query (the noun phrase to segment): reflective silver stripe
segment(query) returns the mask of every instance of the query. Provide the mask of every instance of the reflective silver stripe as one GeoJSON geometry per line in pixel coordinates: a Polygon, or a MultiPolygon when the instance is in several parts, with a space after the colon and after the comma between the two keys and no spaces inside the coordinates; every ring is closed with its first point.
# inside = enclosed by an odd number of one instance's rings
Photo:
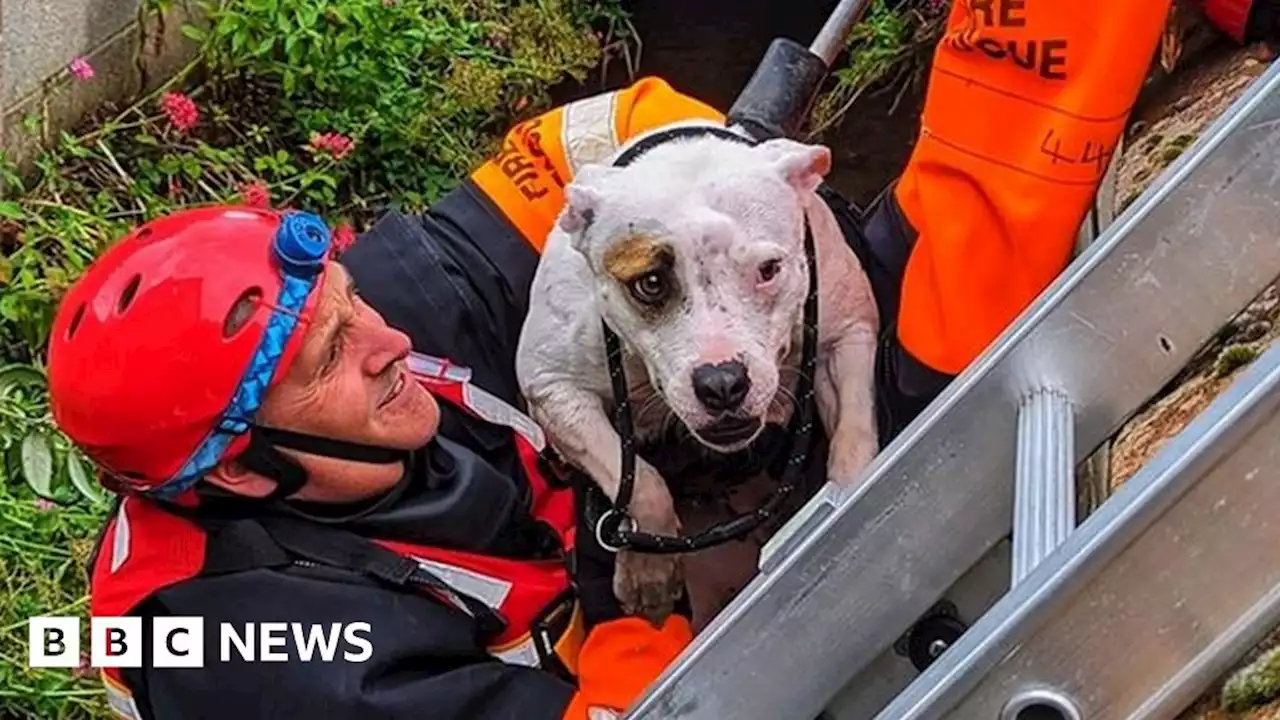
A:
{"type": "Polygon", "coordinates": [[[499,610],[512,590],[512,581],[481,573],[458,566],[414,556],[415,560],[425,569],[434,574],[456,591],[479,600],[492,609],[499,610]]]}
{"type": "Polygon", "coordinates": [[[410,368],[414,372],[432,377],[461,383],[468,382],[472,375],[470,368],[455,364],[446,359],[412,351],[408,357],[407,362],[410,368]]]}
{"type": "Polygon", "coordinates": [[[463,383],[462,388],[463,404],[483,420],[508,427],[523,436],[536,452],[542,452],[546,445],[545,433],[532,419],[500,398],[471,383],[463,383]]]}
{"type": "Polygon", "coordinates": [[[125,688],[119,685],[110,678],[104,675],[102,677],[109,709],[121,720],[141,720],[141,714],[131,693],[125,688]]]}
{"type": "Polygon", "coordinates": [[[619,143],[614,120],[617,92],[610,92],[576,101],[565,106],[561,140],[570,173],[575,176],[581,166],[588,163],[602,162],[618,149],[619,143]]]}
{"type": "Polygon", "coordinates": [[[120,504],[117,515],[112,546],[112,558],[110,570],[113,574],[124,564],[130,553],[130,528],[126,509],[128,505],[127,499],[120,504]]]}

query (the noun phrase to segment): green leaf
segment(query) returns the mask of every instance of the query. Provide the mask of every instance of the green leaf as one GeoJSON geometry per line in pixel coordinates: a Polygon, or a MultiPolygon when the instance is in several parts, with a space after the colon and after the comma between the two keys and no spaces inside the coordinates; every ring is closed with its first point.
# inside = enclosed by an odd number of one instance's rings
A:
{"type": "Polygon", "coordinates": [[[48,438],[41,430],[34,430],[23,439],[21,446],[21,459],[24,477],[35,492],[40,496],[46,498],[52,497],[53,462],[51,446],[48,438]]]}
{"type": "Polygon", "coordinates": [[[202,42],[207,39],[208,34],[204,29],[192,24],[184,23],[181,28],[182,34],[187,37],[198,42],[202,42]]]}
{"type": "Polygon", "coordinates": [[[21,220],[24,216],[21,206],[18,202],[10,201],[0,201],[0,216],[16,220],[21,220]]]}
{"type": "Polygon", "coordinates": [[[47,381],[45,375],[39,370],[32,366],[24,364],[11,364],[0,368],[0,394],[12,387],[17,387],[23,385],[33,385],[44,386],[47,381]]]}
{"type": "Polygon", "coordinates": [[[4,466],[3,468],[6,480],[10,484],[16,485],[20,480],[23,474],[21,468],[21,443],[13,443],[4,454],[3,460],[4,466]]]}
{"type": "Polygon", "coordinates": [[[107,499],[101,488],[92,478],[83,461],[79,458],[78,453],[73,451],[67,455],[68,472],[73,486],[88,500],[95,505],[100,505],[107,499]]]}

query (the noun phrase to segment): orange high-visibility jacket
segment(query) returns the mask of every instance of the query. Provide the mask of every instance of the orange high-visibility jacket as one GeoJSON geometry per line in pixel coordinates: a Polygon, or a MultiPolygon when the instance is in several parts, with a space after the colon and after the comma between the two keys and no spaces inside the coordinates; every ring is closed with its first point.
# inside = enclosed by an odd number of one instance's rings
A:
{"type": "Polygon", "coordinates": [[[1132,106],[1149,69],[1171,0],[1079,0],[1067,3],[1044,0],[953,0],[945,34],[934,55],[919,139],[893,195],[915,236],[902,280],[897,328],[900,342],[912,357],[942,374],[956,375],[992,342],[1067,265],[1079,227],[1119,141],[1132,106]]]}
{"type": "Polygon", "coordinates": [[[586,98],[558,107],[518,125],[508,132],[496,157],[491,158],[473,173],[470,180],[500,208],[502,212],[532,246],[540,252],[563,206],[565,185],[572,180],[577,169],[585,163],[602,161],[633,137],[658,127],[682,120],[701,119],[723,122],[725,117],[713,108],[675,90],[661,78],[646,77],[623,89],[586,98]]]}

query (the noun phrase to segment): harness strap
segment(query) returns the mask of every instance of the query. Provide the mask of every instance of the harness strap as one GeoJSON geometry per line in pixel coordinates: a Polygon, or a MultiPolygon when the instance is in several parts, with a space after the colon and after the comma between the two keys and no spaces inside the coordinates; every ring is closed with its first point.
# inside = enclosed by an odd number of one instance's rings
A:
{"type": "Polygon", "coordinates": [[[635,143],[620,155],[612,164],[616,167],[624,167],[631,164],[635,159],[657,146],[674,140],[706,136],[710,135],[730,141],[753,146],[758,144],[751,139],[727,129],[710,126],[678,126],[644,137],[635,143]]]}
{"type": "Polygon", "coordinates": [[[404,461],[408,452],[401,450],[364,444],[307,434],[279,428],[254,425],[252,432],[261,435],[273,445],[331,458],[344,459],[374,464],[390,464],[404,461]]]}

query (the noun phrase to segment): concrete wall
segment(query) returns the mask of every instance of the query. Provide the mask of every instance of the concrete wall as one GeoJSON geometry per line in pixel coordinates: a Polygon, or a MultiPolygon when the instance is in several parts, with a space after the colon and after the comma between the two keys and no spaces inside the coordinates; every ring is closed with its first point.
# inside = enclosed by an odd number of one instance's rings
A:
{"type": "Polygon", "coordinates": [[[0,0],[0,146],[13,158],[29,160],[39,141],[24,130],[24,117],[39,117],[41,136],[55,139],[60,130],[74,128],[85,116],[109,101],[123,108],[141,94],[153,89],[190,59],[197,45],[181,34],[181,23],[197,16],[198,8],[178,2],[173,10],[163,16],[151,9],[152,0],[0,0]],[[85,57],[97,73],[90,81],[77,81],[68,74],[68,64],[76,57],[85,57]]]}

